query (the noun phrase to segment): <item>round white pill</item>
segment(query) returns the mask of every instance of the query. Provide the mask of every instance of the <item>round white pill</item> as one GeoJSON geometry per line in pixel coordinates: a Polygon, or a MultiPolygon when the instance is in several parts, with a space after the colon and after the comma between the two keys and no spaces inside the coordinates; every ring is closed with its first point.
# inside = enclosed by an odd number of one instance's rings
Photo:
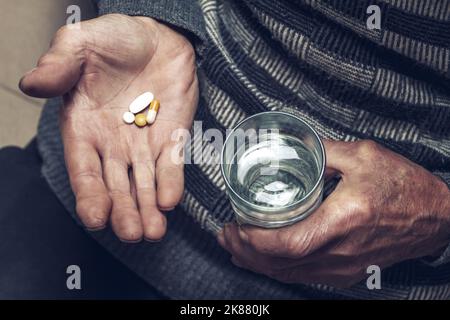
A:
{"type": "Polygon", "coordinates": [[[138,114],[139,113],[149,106],[152,101],[154,100],[154,96],[153,93],[149,92],[145,92],[134,100],[130,105],[129,107],[129,111],[134,114],[138,114]]]}
{"type": "Polygon", "coordinates": [[[135,119],[135,115],[133,113],[129,112],[125,112],[123,115],[123,121],[128,124],[130,124],[134,123],[135,119]]]}

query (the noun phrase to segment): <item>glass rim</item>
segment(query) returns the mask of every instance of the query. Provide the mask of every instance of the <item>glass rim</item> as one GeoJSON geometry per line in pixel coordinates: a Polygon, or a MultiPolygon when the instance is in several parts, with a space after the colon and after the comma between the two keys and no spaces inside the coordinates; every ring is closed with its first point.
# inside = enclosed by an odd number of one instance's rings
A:
{"type": "Polygon", "coordinates": [[[226,138],[222,148],[220,165],[221,167],[221,173],[226,185],[227,189],[231,191],[237,198],[253,209],[255,209],[261,212],[271,213],[279,211],[286,211],[299,205],[310,197],[317,189],[320,185],[325,172],[326,162],[326,155],[323,143],[315,129],[306,122],[297,116],[287,112],[279,111],[266,111],[249,116],[237,123],[226,138]],[[256,117],[262,116],[271,114],[274,115],[280,115],[290,117],[302,123],[313,135],[319,143],[320,151],[323,160],[321,164],[320,173],[318,178],[313,188],[305,195],[300,199],[293,203],[285,206],[277,207],[266,207],[252,203],[240,196],[231,185],[229,180],[225,172],[224,157],[227,143],[231,136],[245,123],[256,117]]]}

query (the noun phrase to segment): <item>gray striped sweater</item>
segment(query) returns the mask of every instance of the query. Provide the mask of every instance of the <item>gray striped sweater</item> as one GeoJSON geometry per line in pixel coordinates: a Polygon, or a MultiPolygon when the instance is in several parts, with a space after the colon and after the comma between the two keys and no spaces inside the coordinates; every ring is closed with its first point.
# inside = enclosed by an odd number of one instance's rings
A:
{"type": "MultiPolygon", "coordinates": [[[[169,0],[99,0],[100,14],[113,13],[150,16],[183,28],[195,43],[199,54],[201,97],[196,119],[203,121],[203,129],[218,128],[224,132],[248,115],[267,110],[281,110],[296,114],[315,127],[323,138],[350,141],[365,138],[374,140],[418,163],[450,183],[450,0],[258,0],[169,0]],[[381,8],[381,30],[366,28],[367,7],[374,4],[381,8]]],[[[416,260],[403,262],[383,271],[382,290],[368,290],[363,283],[344,290],[323,286],[285,285],[262,276],[234,268],[211,235],[233,217],[217,164],[191,164],[186,166],[186,190],[181,209],[169,219],[169,231],[165,240],[158,244],[129,245],[120,243],[109,229],[92,235],[107,249],[148,282],[171,298],[356,298],[441,299],[450,297],[450,266],[447,262],[450,249],[432,265],[416,260]]],[[[61,201],[75,217],[75,204],[65,168],[55,108],[59,108],[60,100],[51,100],[44,109],[38,132],[39,148],[44,161],[43,174],[61,201]]]]}

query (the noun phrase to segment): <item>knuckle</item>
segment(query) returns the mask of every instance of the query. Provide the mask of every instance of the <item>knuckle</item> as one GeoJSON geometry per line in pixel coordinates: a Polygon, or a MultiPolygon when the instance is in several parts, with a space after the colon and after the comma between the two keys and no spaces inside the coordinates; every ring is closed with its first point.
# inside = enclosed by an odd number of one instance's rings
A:
{"type": "Polygon", "coordinates": [[[70,31],[70,27],[69,29],[67,25],[64,25],[60,27],[57,31],[55,35],[55,38],[60,38],[65,37],[70,31]]]}
{"type": "Polygon", "coordinates": [[[248,236],[248,245],[253,249],[256,251],[264,254],[265,253],[270,253],[271,251],[265,244],[264,242],[259,241],[259,237],[256,236],[252,233],[251,232],[248,236]]]}
{"type": "Polygon", "coordinates": [[[162,176],[166,179],[174,180],[173,179],[181,180],[182,176],[182,171],[180,170],[181,168],[174,166],[170,165],[168,166],[158,166],[156,170],[158,176],[162,176]]]}
{"type": "Polygon", "coordinates": [[[182,47],[181,57],[183,61],[185,66],[187,66],[191,68],[192,69],[188,71],[194,71],[195,67],[195,52],[191,44],[189,43],[182,47]]]}
{"type": "Polygon", "coordinates": [[[67,25],[63,25],[65,26],[60,27],[57,31],[52,42],[54,43],[58,41],[67,41],[72,38],[74,34],[72,33],[76,32],[76,31],[70,28],[69,29],[67,25]]]}
{"type": "Polygon", "coordinates": [[[345,202],[347,204],[340,209],[343,215],[349,215],[357,217],[361,217],[361,214],[372,213],[373,207],[371,199],[367,194],[359,194],[355,195],[348,195],[345,202]]]}
{"type": "Polygon", "coordinates": [[[170,153],[170,158],[168,159],[168,163],[172,166],[179,167],[180,170],[183,170],[185,158],[185,147],[180,142],[176,141],[170,141],[163,145],[162,147],[164,151],[165,152],[170,153]]]}
{"type": "Polygon", "coordinates": [[[150,184],[145,184],[136,187],[136,192],[138,197],[143,196],[150,194],[156,190],[155,186],[150,184]]]}
{"type": "Polygon", "coordinates": [[[111,196],[112,202],[112,211],[118,213],[123,213],[125,214],[120,214],[120,218],[126,219],[126,217],[125,213],[130,215],[134,215],[137,210],[136,204],[133,200],[129,194],[126,194],[121,192],[111,196]]]}
{"type": "Polygon", "coordinates": [[[275,246],[274,246],[272,241],[267,241],[267,239],[269,239],[273,238],[273,235],[265,234],[262,235],[258,232],[251,232],[249,233],[248,234],[248,245],[253,249],[258,252],[262,254],[271,254],[275,253],[275,246]]]}
{"type": "MultiPolygon", "coordinates": [[[[346,215],[347,211],[347,210],[341,203],[337,201],[334,201],[329,203],[329,207],[328,208],[327,213],[332,215],[336,217],[340,217],[346,215]]],[[[353,200],[348,197],[346,198],[346,202],[342,202],[345,203],[351,203],[352,201],[353,200]]]]}
{"type": "Polygon", "coordinates": [[[191,65],[195,64],[195,52],[194,48],[190,42],[183,39],[183,41],[179,41],[171,53],[174,57],[179,57],[182,62],[188,65],[193,64],[191,65]]]}
{"type": "Polygon", "coordinates": [[[52,45],[58,42],[66,44],[70,46],[75,47],[80,45],[84,43],[84,33],[81,28],[70,28],[69,26],[65,25],[58,29],[52,41],[52,45]]]}
{"type": "Polygon", "coordinates": [[[59,39],[63,39],[71,37],[79,32],[79,29],[77,28],[71,28],[67,26],[69,25],[62,25],[57,31],[55,35],[55,38],[59,39]]]}
{"type": "MultiPolygon", "coordinates": [[[[282,253],[290,256],[302,256],[305,252],[305,247],[302,243],[304,240],[304,235],[299,235],[295,232],[278,232],[278,243],[280,244],[280,248],[282,253]]],[[[305,237],[308,239],[310,237],[305,237]]],[[[305,241],[306,243],[309,241],[305,241]]]]}
{"type": "Polygon", "coordinates": [[[372,211],[372,204],[369,196],[368,196],[364,194],[354,198],[356,199],[353,200],[353,201],[355,209],[358,213],[371,213],[372,211]]]}
{"type": "Polygon", "coordinates": [[[122,202],[124,205],[126,202],[127,206],[129,204],[129,200],[128,202],[130,196],[129,193],[126,192],[120,189],[112,188],[109,190],[109,194],[114,201],[115,199],[115,202],[122,202]]]}
{"type": "Polygon", "coordinates": [[[377,155],[379,150],[379,145],[375,142],[372,140],[362,140],[357,142],[356,147],[358,155],[365,158],[368,157],[373,157],[377,155]]]}
{"type": "Polygon", "coordinates": [[[102,178],[99,172],[95,170],[86,170],[77,172],[73,172],[73,174],[69,169],[69,176],[71,176],[74,187],[75,186],[82,182],[87,184],[88,183],[95,183],[102,182],[102,178]]]}
{"type": "Polygon", "coordinates": [[[43,55],[38,59],[37,64],[39,66],[45,65],[50,59],[50,57],[46,54],[43,55]]]}

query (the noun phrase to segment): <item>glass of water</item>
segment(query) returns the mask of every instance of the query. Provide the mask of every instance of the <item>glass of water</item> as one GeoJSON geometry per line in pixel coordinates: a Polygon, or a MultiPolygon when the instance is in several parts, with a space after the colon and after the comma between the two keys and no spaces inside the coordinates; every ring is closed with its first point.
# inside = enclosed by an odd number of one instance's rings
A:
{"type": "Polygon", "coordinates": [[[292,224],[305,218],[319,206],[322,200],[324,174],[326,161],[324,148],[320,138],[314,129],[301,119],[288,113],[280,112],[264,112],[246,118],[231,131],[226,140],[222,151],[221,168],[227,191],[238,222],[244,224],[250,224],[266,228],[276,228],[292,224]]]}

